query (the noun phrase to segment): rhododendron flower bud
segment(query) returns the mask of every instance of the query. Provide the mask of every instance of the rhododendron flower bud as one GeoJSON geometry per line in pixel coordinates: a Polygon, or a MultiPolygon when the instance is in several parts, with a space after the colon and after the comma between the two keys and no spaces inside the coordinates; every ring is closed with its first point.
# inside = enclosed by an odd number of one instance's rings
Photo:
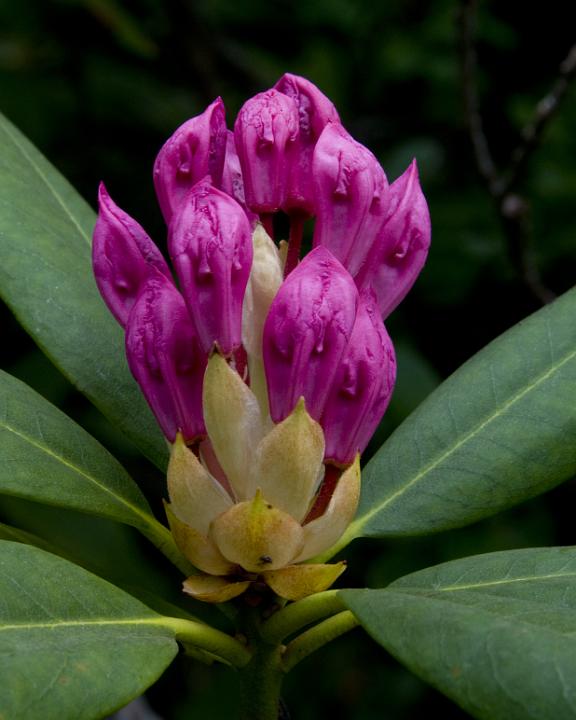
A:
{"type": "Polygon", "coordinates": [[[315,85],[305,78],[287,73],[279,79],[273,88],[293,99],[298,110],[299,126],[298,142],[289,146],[289,182],[287,196],[283,209],[288,212],[297,209],[311,215],[314,211],[312,175],[312,158],[315,145],[327,123],[341,121],[333,104],[315,85]]]}
{"type": "Polygon", "coordinates": [[[323,513],[306,523],[324,475],[324,436],[321,426],[307,412],[303,397],[283,421],[273,426],[265,419],[251,390],[222,356],[215,352],[209,360],[204,379],[203,402],[208,436],[221,467],[225,470],[228,483],[219,482],[178,435],[172,447],[168,473],[169,503],[166,510],[171,530],[178,547],[191,562],[206,574],[195,575],[184,581],[184,592],[207,602],[221,602],[240,595],[253,583],[257,586],[264,583],[283,598],[293,600],[327,589],[345,569],[345,563],[296,565],[326,550],[338,540],[354,516],[358,504],[360,477],[358,456],[342,473],[323,513]]]}
{"type": "Polygon", "coordinates": [[[164,145],[157,156],[154,166],[153,175],[158,201],[167,224],[171,221],[172,216],[192,186],[207,175],[211,176],[214,185],[219,186],[221,182],[226,150],[226,140],[227,134],[224,103],[218,98],[201,114],[192,118],[179,127],[164,145]]]}
{"type": "Polygon", "coordinates": [[[202,380],[207,359],[201,351],[183,298],[173,284],[159,273],[155,272],[147,279],[129,316],[126,328],[126,349],[129,367],[140,386],[166,437],[173,442],[179,429],[186,441],[193,441],[205,434],[202,412],[202,380]]]}
{"type": "Polygon", "coordinates": [[[251,267],[253,251],[250,227],[245,213],[235,200],[213,187],[209,178],[205,178],[194,186],[174,216],[170,226],[168,242],[170,254],[175,266],[183,294],[203,350],[207,354],[213,349],[215,342],[223,354],[228,355],[241,345],[242,302],[251,267]]]}
{"type": "Polygon", "coordinates": [[[415,159],[403,174],[389,187],[390,203],[387,215],[362,269],[355,279],[360,288],[372,288],[376,295],[381,314],[385,318],[395,309],[411,288],[425,263],[431,239],[431,227],[428,207],[420,186],[415,159]]]}
{"type": "Polygon", "coordinates": [[[246,203],[251,210],[258,213],[272,213],[282,207],[286,196],[288,177],[288,169],[287,148],[297,140],[299,127],[297,107],[293,99],[275,90],[270,90],[255,96],[246,102],[241,109],[236,120],[234,130],[235,141],[243,176],[246,203]]]}
{"type": "Polygon", "coordinates": [[[139,224],[112,201],[102,182],[99,187],[99,213],[93,236],[92,256],[94,273],[99,290],[109,309],[120,324],[125,327],[129,313],[135,302],[142,285],[150,273],[150,269],[154,268],[170,279],[171,273],[160,251],[139,224]]]}
{"type": "Polygon", "coordinates": [[[351,338],[343,355],[324,411],[320,420],[326,439],[325,459],[344,466],[352,462],[357,453],[364,450],[381,419],[390,400],[396,376],[396,361],[392,343],[386,331],[373,295],[369,293],[361,297],[351,338]]]}
{"type": "Polygon", "coordinates": [[[292,412],[299,398],[304,396],[309,414],[317,420],[321,415],[342,355],[348,343],[355,320],[358,301],[358,293],[353,279],[327,248],[319,247],[312,251],[288,277],[281,286],[270,308],[264,329],[263,340],[263,354],[268,387],[271,417],[277,423],[292,412]]]}
{"type": "Polygon", "coordinates": [[[236,149],[233,131],[227,130],[226,152],[221,184],[221,190],[234,199],[244,208],[251,226],[254,226],[258,219],[257,215],[249,210],[245,202],[244,184],[241,171],[240,162],[236,149]]]}
{"type": "Polygon", "coordinates": [[[356,243],[365,243],[360,233],[370,210],[379,213],[387,183],[383,170],[371,152],[353,139],[340,124],[329,124],[324,129],[315,147],[312,171],[314,177],[316,221],[314,231],[313,245],[327,247],[346,268],[355,251],[356,243]]]}

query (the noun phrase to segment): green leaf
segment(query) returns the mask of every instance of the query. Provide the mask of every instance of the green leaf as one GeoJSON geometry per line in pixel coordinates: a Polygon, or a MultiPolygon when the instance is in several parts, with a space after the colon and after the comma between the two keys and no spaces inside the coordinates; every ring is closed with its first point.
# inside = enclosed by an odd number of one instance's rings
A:
{"type": "Polygon", "coordinates": [[[2,680],[0,699],[0,717],[21,720],[32,718],[89,720],[102,717],[122,706],[141,693],[160,676],[178,651],[173,632],[167,620],[121,590],[62,559],[32,547],[3,541],[0,545],[0,673],[2,680]]]}
{"type": "Polygon", "coordinates": [[[250,661],[251,653],[241,642],[206,624],[187,618],[160,615],[120,589],[63,559],[31,546],[0,540],[0,676],[2,680],[0,696],[0,717],[12,720],[66,720],[98,720],[143,692],[166,668],[177,652],[177,639],[193,657],[209,663],[216,660],[235,667],[243,667],[250,661]]]}
{"type": "Polygon", "coordinates": [[[566,720],[576,717],[576,548],[546,548],[493,553],[450,562],[401,578],[383,590],[348,590],[340,592],[342,599],[373,638],[415,673],[453,699],[474,717],[489,720],[566,720]]]}
{"type": "Polygon", "coordinates": [[[466,363],[446,381],[397,429],[366,466],[362,479],[362,493],[358,515],[338,547],[342,547],[356,537],[421,534],[463,526],[534,496],[574,476],[576,468],[576,290],[572,290],[502,335],[466,363]]]}
{"type": "Polygon", "coordinates": [[[162,468],[166,464],[166,448],[156,423],[128,370],[124,355],[123,333],[101,300],[92,275],[90,254],[92,230],[95,222],[95,214],[47,160],[0,114],[0,283],[0,293],[22,324],[51,359],[82,392],[151,459],[162,468]]]}
{"type": "Polygon", "coordinates": [[[0,540],[7,540],[35,546],[49,551],[54,553],[54,548],[41,538],[33,534],[2,522],[0,522],[0,540]]]}
{"type": "Polygon", "coordinates": [[[122,467],[96,440],[64,414],[23,383],[0,370],[0,493],[85,512],[131,525],[141,531],[178,565],[180,556],[176,550],[169,531],[154,519],[146,500],[134,482],[122,467]]]}

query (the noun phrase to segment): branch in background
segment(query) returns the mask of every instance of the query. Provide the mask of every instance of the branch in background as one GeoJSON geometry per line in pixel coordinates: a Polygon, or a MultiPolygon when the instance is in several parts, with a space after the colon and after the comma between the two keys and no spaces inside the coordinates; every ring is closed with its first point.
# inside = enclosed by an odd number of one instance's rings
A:
{"type": "Polygon", "coordinates": [[[477,167],[480,174],[493,195],[497,181],[498,175],[484,130],[479,105],[477,75],[477,57],[475,41],[475,29],[477,13],[477,0],[462,0],[460,16],[460,44],[461,68],[465,113],[472,143],[477,167]]]}
{"type": "Polygon", "coordinates": [[[501,190],[503,194],[511,190],[517,183],[522,174],[528,159],[539,143],[546,126],[555,114],[570,85],[576,74],[576,43],[571,49],[559,68],[559,73],[550,91],[537,103],[532,117],[521,131],[521,142],[512,154],[511,160],[506,179],[501,190]]]}
{"type": "Polygon", "coordinates": [[[507,167],[500,173],[493,159],[488,139],[484,130],[478,95],[475,31],[478,4],[477,0],[461,0],[459,20],[460,36],[461,71],[465,112],[477,168],[495,204],[504,232],[510,260],[530,293],[543,304],[550,302],[556,295],[544,285],[533,255],[529,217],[530,203],[516,190],[528,161],[541,140],[544,129],[556,112],[576,72],[576,45],[572,47],[566,58],[560,66],[559,74],[548,94],[538,102],[532,117],[522,130],[520,143],[512,153],[507,167]]]}

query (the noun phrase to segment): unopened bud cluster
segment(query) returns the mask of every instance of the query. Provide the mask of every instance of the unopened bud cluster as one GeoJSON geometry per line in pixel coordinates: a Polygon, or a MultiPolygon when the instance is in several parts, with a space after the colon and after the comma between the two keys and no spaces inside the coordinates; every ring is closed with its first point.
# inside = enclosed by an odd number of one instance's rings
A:
{"type": "Polygon", "coordinates": [[[117,206],[101,184],[93,248],[94,271],[101,294],[125,332],[128,363],[172,448],[168,474],[168,519],[178,547],[201,572],[185,581],[185,591],[200,599],[218,603],[265,584],[282,597],[293,600],[329,587],[344,569],[343,564],[327,565],[307,562],[335,544],[355,515],[360,487],[359,458],[386,410],[395,380],[395,354],[383,321],[409,291],[424,263],[430,240],[430,220],[414,162],[391,186],[375,157],[346,132],[332,103],[309,80],[285,74],[273,88],[248,100],[238,114],[233,133],[226,128],[224,105],[220,99],[180,127],[161,149],[154,166],[154,186],[168,229],[168,248],[177,280],[158,249],[139,224],[117,206]],[[274,215],[281,211],[290,218],[290,242],[274,243],[274,215]],[[312,251],[302,259],[300,245],[304,220],[314,218],[312,251]]]}

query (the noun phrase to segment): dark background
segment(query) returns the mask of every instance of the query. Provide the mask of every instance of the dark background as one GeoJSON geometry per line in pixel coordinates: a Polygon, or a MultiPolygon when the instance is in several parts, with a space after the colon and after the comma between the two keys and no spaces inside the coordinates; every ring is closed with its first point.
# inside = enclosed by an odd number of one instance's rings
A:
{"type": "MultiPolygon", "coordinates": [[[[0,108],[95,206],[97,183],[103,178],[112,196],[162,244],[165,232],[152,190],[151,169],[156,152],[176,127],[221,94],[226,104],[229,127],[245,98],[269,87],[285,70],[311,78],[335,103],[348,130],[378,156],[391,181],[416,157],[432,216],[433,238],[429,262],[411,294],[390,319],[389,330],[398,348],[399,380],[395,398],[377,437],[380,442],[439,382],[498,334],[541,306],[543,295],[559,294],[573,285],[576,274],[576,93],[569,91],[520,175],[514,189],[521,199],[523,228],[519,243],[503,223],[496,204],[478,173],[464,111],[459,48],[459,1],[312,0],[306,4],[271,0],[0,0],[0,108]],[[535,287],[518,256],[525,257],[545,289],[535,287]]],[[[478,92],[486,134],[498,169],[505,170],[537,103],[552,88],[560,64],[576,39],[568,5],[560,0],[544,3],[480,2],[477,20],[478,92]]],[[[287,678],[286,697],[295,719],[334,718],[409,720],[439,710],[445,719],[466,717],[462,711],[421,683],[357,630],[308,659],[287,678]]],[[[576,541],[573,527],[574,487],[570,482],[546,496],[470,528],[424,539],[356,543],[349,551],[348,585],[381,586],[399,575],[433,563],[477,552],[576,541]]],[[[155,501],[163,495],[159,478],[47,362],[4,309],[2,313],[2,365],[70,413],[122,458],[155,501]]],[[[150,702],[165,719],[230,717],[235,703],[235,680],[226,669],[208,669],[181,657],[149,694],[150,702]]],[[[115,546],[116,530],[109,525],[10,501],[0,517],[67,544],[98,552],[104,575],[139,575],[128,556],[122,560],[115,546]]],[[[151,552],[144,544],[133,547],[140,557],[151,552]]]]}

